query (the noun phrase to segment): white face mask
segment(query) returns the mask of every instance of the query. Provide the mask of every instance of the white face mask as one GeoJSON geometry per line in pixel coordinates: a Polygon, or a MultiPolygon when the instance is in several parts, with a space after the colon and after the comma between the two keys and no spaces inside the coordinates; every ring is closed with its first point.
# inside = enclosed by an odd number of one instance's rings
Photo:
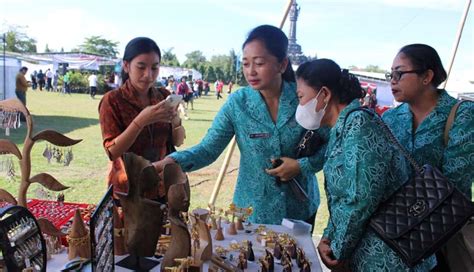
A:
{"type": "Polygon", "coordinates": [[[298,105],[295,116],[297,123],[307,130],[314,130],[319,128],[323,117],[325,113],[325,110],[328,104],[327,102],[324,107],[324,108],[319,111],[316,111],[316,106],[318,102],[318,98],[321,92],[321,90],[316,97],[309,101],[304,105],[298,105]]]}

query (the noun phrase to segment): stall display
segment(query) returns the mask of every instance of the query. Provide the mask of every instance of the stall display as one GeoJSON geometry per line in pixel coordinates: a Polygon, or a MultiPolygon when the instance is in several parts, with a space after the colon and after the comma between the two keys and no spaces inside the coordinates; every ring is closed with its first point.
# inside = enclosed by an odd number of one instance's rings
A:
{"type": "Polygon", "coordinates": [[[91,242],[92,262],[92,271],[102,271],[106,272],[110,271],[114,271],[114,224],[113,220],[114,208],[114,204],[112,194],[113,190],[113,186],[110,187],[98,205],[91,218],[90,225],[91,242]]]}
{"type": "Polygon", "coordinates": [[[8,206],[0,209],[0,246],[4,261],[8,271],[21,271],[28,268],[31,271],[46,271],[47,256],[46,253],[46,245],[37,222],[35,218],[28,209],[20,206],[8,206]]]}

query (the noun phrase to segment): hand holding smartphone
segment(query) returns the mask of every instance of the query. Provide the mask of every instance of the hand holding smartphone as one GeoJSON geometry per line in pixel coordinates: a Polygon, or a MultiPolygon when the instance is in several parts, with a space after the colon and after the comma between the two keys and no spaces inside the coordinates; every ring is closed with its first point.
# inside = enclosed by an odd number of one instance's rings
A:
{"type": "Polygon", "coordinates": [[[170,107],[175,108],[182,100],[182,96],[174,94],[170,94],[165,100],[167,105],[170,107]]]}

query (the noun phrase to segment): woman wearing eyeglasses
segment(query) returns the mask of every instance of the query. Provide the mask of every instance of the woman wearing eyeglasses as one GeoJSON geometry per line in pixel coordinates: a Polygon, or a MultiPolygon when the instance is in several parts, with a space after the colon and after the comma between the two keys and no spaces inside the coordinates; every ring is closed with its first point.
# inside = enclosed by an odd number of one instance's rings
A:
{"type": "MultiPolygon", "coordinates": [[[[411,44],[400,49],[392,64],[392,72],[386,75],[391,84],[392,92],[396,101],[401,102],[399,106],[386,112],[382,117],[402,145],[409,151],[419,164],[430,164],[439,168],[453,183],[456,187],[470,199],[472,198],[471,186],[474,179],[474,103],[470,101],[462,102],[457,110],[453,124],[449,132],[449,140],[445,146],[443,134],[449,113],[458,100],[449,95],[444,89],[438,89],[439,85],[446,80],[447,76],[437,52],[432,47],[422,44],[411,44]]],[[[461,257],[462,253],[451,249],[452,240],[448,244],[450,254],[454,254],[455,265],[462,265],[463,261],[461,257]]],[[[450,264],[452,271],[474,271],[471,260],[466,260],[472,266],[456,268],[450,264]]],[[[444,262],[437,253],[439,265],[444,262]]],[[[444,271],[450,271],[445,268],[440,268],[444,271]]],[[[452,258],[448,255],[448,259],[452,258]]]]}
{"type": "Polygon", "coordinates": [[[305,128],[325,126],[331,127],[324,166],[324,181],[329,213],[329,219],[318,248],[321,259],[326,266],[334,271],[429,271],[434,265],[435,259],[431,258],[410,269],[393,250],[368,227],[369,220],[381,202],[389,196],[408,178],[406,165],[400,152],[390,142],[387,134],[382,133],[377,117],[360,109],[359,99],[365,95],[357,78],[346,70],[341,70],[338,64],[329,59],[319,59],[301,64],[296,71],[299,103],[295,116],[298,123],[305,128]]]}

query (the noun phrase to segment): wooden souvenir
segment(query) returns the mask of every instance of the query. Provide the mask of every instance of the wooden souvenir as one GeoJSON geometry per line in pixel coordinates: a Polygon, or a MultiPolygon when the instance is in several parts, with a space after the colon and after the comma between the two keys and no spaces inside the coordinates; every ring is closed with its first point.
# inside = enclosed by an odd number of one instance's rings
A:
{"type": "Polygon", "coordinates": [[[281,244],[277,241],[275,243],[274,250],[273,254],[276,259],[279,260],[282,258],[283,250],[283,248],[281,244]]]}
{"type": "Polygon", "coordinates": [[[254,252],[252,247],[253,245],[251,241],[247,241],[247,260],[251,261],[255,261],[255,257],[254,252]]]}
{"type": "Polygon", "coordinates": [[[159,177],[150,162],[142,157],[131,153],[124,153],[123,160],[129,184],[129,189],[128,194],[119,192],[115,192],[120,197],[120,202],[123,208],[126,246],[131,256],[153,256],[155,251],[157,242],[161,233],[162,219],[162,204],[144,197],[145,192],[153,188],[158,185],[159,177]]]}
{"type": "Polygon", "coordinates": [[[227,230],[227,234],[232,235],[237,235],[237,231],[236,229],[235,222],[232,221],[228,226],[227,230]]]}
{"type": "Polygon", "coordinates": [[[266,249],[265,250],[265,254],[266,252],[265,259],[267,261],[268,265],[268,270],[269,272],[273,272],[274,270],[274,258],[271,252],[266,249]]]}
{"type": "Polygon", "coordinates": [[[208,215],[208,210],[198,209],[193,211],[190,215],[190,219],[193,225],[192,238],[192,249],[194,260],[197,261],[204,262],[210,260],[212,256],[212,239],[209,228],[206,222],[208,215]]]}
{"type": "Polygon", "coordinates": [[[243,222],[241,217],[237,217],[236,228],[238,230],[244,230],[243,222]]]}
{"type": "Polygon", "coordinates": [[[297,253],[296,262],[299,268],[302,268],[304,263],[306,259],[306,257],[304,251],[300,248],[298,246],[297,251],[297,253]]]}
{"type": "Polygon", "coordinates": [[[115,205],[113,209],[114,239],[114,254],[120,256],[128,254],[125,243],[125,232],[123,218],[119,214],[116,206],[115,205]]]}
{"type": "Polygon", "coordinates": [[[171,240],[170,245],[163,259],[161,266],[164,267],[170,267],[176,265],[175,259],[182,258],[186,258],[191,255],[191,237],[186,224],[181,214],[183,212],[187,212],[190,204],[190,190],[188,181],[186,176],[177,164],[168,164],[164,167],[163,174],[168,200],[168,216],[171,226],[171,240]]]}
{"type": "Polygon", "coordinates": [[[221,218],[219,218],[218,221],[216,235],[215,233],[214,239],[218,241],[221,241],[225,239],[224,237],[223,230],[221,224],[221,218]]]}
{"type": "Polygon", "coordinates": [[[245,252],[241,251],[238,258],[238,268],[243,269],[241,270],[247,269],[248,264],[245,252]]]}
{"type": "Polygon", "coordinates": [[[7,139],[0,139],[0,153],[5,154],[13,154],[18,158],[21,172],[21,180],[18,195],[18,204],[26,208],[27,206],[27,192],[31,183],[38,183],[50,190],[55,191],[61,191],[69,188],[63,185],[52,176],[46,173],[40,173],[30,178],[31,172],[31,151],[35,143],[38,141],[44,140],[57,146],[72,146],[82,141],[81,139],[77,140],[71,139],[60,133],[53,130],[43,130],[34,135],[33,134],[33,121],[29,111],[22,103],[19,99],[14,98],[0,101],[0,109],[4,111],[16,111],[20,112],[24,115],[26,120],[27,130],[23,146],[23,150],[21,153],[15,143],[7,139]]]}
{"type": "Polygon", "coordinates": [[[300,270],[300,272],[311,272],[311,266],[310,262],[306,259],[305,259],[300,270]]]}
{"type": "Polygon", "coordinates": [[[72,226],[67,237],[68,247],[68,259],[71,260],[77,257],[88,259],[92,258],[91,257],[91,249],[89,232],[86,227],[81,216],[80,210],[77,209],[74,216],[72,226]]]}

